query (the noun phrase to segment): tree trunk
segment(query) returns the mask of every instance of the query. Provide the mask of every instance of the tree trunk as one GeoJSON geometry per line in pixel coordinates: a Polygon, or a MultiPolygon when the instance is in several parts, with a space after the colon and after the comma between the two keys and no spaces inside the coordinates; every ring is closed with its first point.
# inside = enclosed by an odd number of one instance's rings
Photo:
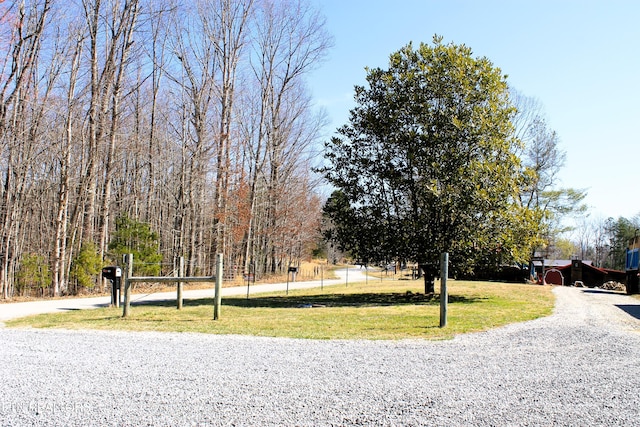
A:
{"type": "Polygon", "coordinates": [[[435,277],[437,276],[437,272],[429,265],[425,264],[419,264],[418,268],[422,270],[424,278],[424,289],[425,295],[435,294],[435,277]]]}
{"type": "Polygon", "coordinates": [[[114,17],[114,27],[121,29],[113,35],[111,42],[113,46],[120,46],[120,48],[111,48],[118,60],[114,57],[112,67],[118,71],[114,71],[113,93],[106,96],[111,96],[111,123],[109,133],[109,143],[105,165],[105,171],[104,186],[101,209],[101,224],[99,248],[101,259],[104,259],[107,248],[111,213],[112,184],[115,164],[117,136],[120,130],[120,103],[122,96],[123,83],[126,72],[132,41],[133,32],[135,28],[138,14],[137,1],[128,1],[118,17],[114,17]]]}

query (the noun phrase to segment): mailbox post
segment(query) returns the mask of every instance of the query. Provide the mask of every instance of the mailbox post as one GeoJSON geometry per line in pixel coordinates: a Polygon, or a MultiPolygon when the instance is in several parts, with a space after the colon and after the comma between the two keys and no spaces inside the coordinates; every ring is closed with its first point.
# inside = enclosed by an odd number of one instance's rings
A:
{"type": "Polygon", "coordinates": [[[295,282],[296,280],[296,276],[298,272],[298,267],[292,266],[291,265],[288,269],[288,272],[291,273],[292,273],[292,281],[295,282]]]}
{"type": "Polygon", "coordinates": [[[114,266],[111,266],[102,268],[102,274],[103,278],[110,280],[112,285],[111,300],[111,305],[115,307],[119,307],[120,299],[121,283],[122,271],[120,267],[114,266]]]}
{"type": "Polygon", "coordinates": [[[288,267],[287,278],[286,289],[286,293],[288,296],[289,288],[289,273],[291,273],[293,283],[294,282],[295,282],[297,271],[298,273],[298,268],[294,266],[290,266],[288,267]]]}

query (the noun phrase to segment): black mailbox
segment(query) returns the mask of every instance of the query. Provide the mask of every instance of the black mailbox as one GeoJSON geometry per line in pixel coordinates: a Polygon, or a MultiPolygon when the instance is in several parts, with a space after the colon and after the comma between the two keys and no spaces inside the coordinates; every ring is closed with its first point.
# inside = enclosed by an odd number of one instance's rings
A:
{"type": "Polygon", "coordinates": [[[298,272],[298,268],[296,267],[291,267],[291,265],[288,269],[288,271],[292,273],[296,273],[298,272]]]}
{"type": "Polygon", "coordinates": [[[121,268],[116,266],[111,266],[107,267],[102,268],[102,275],[104,278],[109,280],[114,281],[118,278],[121,278],[122,274],[121,268]]]}
{"type": "Polygon", "coordinates": [[[110,280],[112,284],[111,303],[114,307],[119,307],[120,299],[120,292],[122,272],[121,268],[116,266],[109,266],[102,269],[102,275],[104,279],[110,280]]]}

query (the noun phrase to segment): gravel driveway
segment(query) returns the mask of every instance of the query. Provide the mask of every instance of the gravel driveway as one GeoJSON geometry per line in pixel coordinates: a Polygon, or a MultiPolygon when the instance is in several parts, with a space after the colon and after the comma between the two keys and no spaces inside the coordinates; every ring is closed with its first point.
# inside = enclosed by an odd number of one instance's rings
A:
{"type": "Polygon", "coordinates": [[[185,334],[0,329],[0,423],[4,426],[49,425],[99,426],[272,425],[444,425],[448,426],[511,425],[640,425],[640,328],[638,299],[610,292],[558,287],[556,313],[547,318],[500,328],[489,332],[464,335],[450,341],[321,341],[185,334]]]}

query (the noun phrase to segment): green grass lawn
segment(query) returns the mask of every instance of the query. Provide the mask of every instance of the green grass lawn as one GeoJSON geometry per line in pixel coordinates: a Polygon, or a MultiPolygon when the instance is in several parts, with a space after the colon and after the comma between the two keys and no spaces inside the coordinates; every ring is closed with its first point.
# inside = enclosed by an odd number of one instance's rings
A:
{"type": "Polygon", "coordinates": [[[39,315],[5,322],[8,327],[18,327],[189,332],[317,339],[447,339],[462,333],[481,331],[511,323],[529,320],[548,315],[552,312],[554,299],[549,286],[460,281],[449,280],[448,284],[449,298],[447,327],[439,328],[440,305],[439,296],[429,297],[420,293],[423,288],[422,281],[397,280],[333,286],[320,289],[294,290],[285,296],[284,292],[247,297],[223,297],[219,320],[213,321],[213,299],[185,300],[183,310],[176,310],[174,301],[141,305],[132,305],[129,318],[122,318],[122,309],[108,308],[39,315]]]}

